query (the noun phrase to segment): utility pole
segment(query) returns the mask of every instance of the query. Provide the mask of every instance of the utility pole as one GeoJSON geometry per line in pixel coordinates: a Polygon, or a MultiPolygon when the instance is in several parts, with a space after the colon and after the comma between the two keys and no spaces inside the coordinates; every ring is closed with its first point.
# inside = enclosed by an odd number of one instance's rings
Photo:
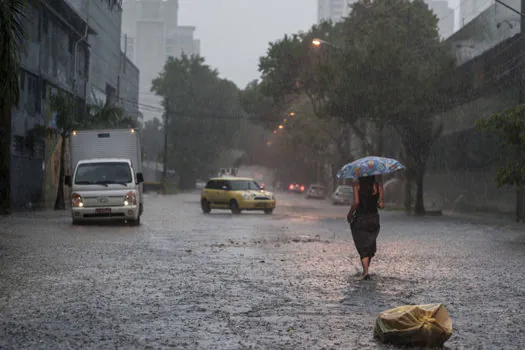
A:
{"type": "Polygon", "coordinates": [[[163,162],[162,185],[165,193],[166,189],[167,173],[167,162],[168,156],[167,158],[168,150],[168,132],[169,116],[171,104],[170,105],[170,101],[167,97],[166,102],[166,109],[164,115],[164,141],[163,162]]]}

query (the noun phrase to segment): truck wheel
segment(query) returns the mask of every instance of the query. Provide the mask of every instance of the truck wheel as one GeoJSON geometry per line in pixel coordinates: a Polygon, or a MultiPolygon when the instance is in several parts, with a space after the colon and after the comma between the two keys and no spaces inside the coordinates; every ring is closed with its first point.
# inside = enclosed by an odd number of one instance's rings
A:
{"type": "Polygon", "coordinates": [[[140,226],[141,222],[141,217],[140,214],[136,220],[131,219],[133,220],[128,220],[128,223],[132,226],[140,226]]]}
{"type": "Polygon", "coordinates": [[[204,214],[209,214],[211,211],[210,205],[208,201],[206,199],[202,199],[201,202],[201,208],[204,214]]]}
{"type": "Polygon", "coordinates": [[[233,214],[237,214],[236,215],[241,213],[241,209],[240,209],[236,200],[232,200],[230,203],[230,208],[233,214]]]}
{"type": "Polygon", "coordinates": [[[273,213],[273,209],[264,209],[264,213],[267,215],[271,215],[273,213]]]}

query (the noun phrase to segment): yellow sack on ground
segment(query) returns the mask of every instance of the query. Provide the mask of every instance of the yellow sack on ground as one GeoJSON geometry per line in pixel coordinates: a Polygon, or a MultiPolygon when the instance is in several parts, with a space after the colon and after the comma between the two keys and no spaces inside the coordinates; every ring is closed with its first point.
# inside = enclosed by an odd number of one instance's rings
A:
{"type": "Polygon", "coordinates": [[[382,312],[377,318],[374,333],[374,337],[379,339],[384,343],[388,343],[397,345],[416,346],[424,347],[428,346],[433,347],[442,346],[449,339],[452,334],[452,321],[444,305],[442,304],[428,304],[424,305],[403,306],[382,312]]]}

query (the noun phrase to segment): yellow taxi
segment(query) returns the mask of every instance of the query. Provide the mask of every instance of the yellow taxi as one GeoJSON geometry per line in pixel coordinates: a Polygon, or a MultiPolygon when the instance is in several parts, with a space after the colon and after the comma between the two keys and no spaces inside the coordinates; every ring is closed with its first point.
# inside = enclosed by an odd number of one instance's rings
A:
{"type": "Polygon", "coordinates": [[[233,214],[239,214],[244,210],[250,211],[257,210],[263,211],[266,214],[272,214],[276,206],[276,200],[274,194],[264,190],[264,188],[251,178],[231,177],[220,177],[210,179],[207,183],[201,194],[201,206],[203,213],[208,214],[213,209],[227,209],[231,210],[233,214]]]}

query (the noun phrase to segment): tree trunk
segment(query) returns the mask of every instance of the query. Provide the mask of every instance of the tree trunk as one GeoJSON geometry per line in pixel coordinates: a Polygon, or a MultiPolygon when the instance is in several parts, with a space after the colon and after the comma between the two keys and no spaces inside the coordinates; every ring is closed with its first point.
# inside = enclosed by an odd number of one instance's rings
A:
{"type": "Polygon", "coordinates": [[[64,186],[65,170],[65,158],[66,140],[66,136],[61,136],[60,159],[60,163],[58,183],[57,193],[56,197],[55,206],[55,210],[65,210],[64,186]]]}
{"type": "Polygon", "coordinates": [[[516,192],[516,222],[525,222],[525,188],[521,187],[517,187],[516,192]]]}
{"type": "Polygon", "coordinates": [[[424,176],[425,172],[424,169],[419,169],[417,170],[416,179],[416,187],[417,185],[416,194],[416,201],[415,205],[414,212],[417,215],[424,215],[425,213],[424,200],[423,192],[424,176]]]}
{"type": "Polygon", "coordinates": [[[412,190],[411,192],[412,186],[412,177],[407,174],[405,177],[405,194],[404,205],[406,213],[408,214],[412,212],[412,190]]]}
{"type": "Polygon", "coordinates": [[[11,171],[11,108],[7,106],[1,106],[0,109],[0,215],[8,215],[11,211],[11,183],[10,179],[11,171]]]}
{"type": "Polygon", "coordinates": [[[377,144],[376,155],[379,156],[383,156],[384,154],[384,124],[378,124],[377,127],[377,144]]]}

